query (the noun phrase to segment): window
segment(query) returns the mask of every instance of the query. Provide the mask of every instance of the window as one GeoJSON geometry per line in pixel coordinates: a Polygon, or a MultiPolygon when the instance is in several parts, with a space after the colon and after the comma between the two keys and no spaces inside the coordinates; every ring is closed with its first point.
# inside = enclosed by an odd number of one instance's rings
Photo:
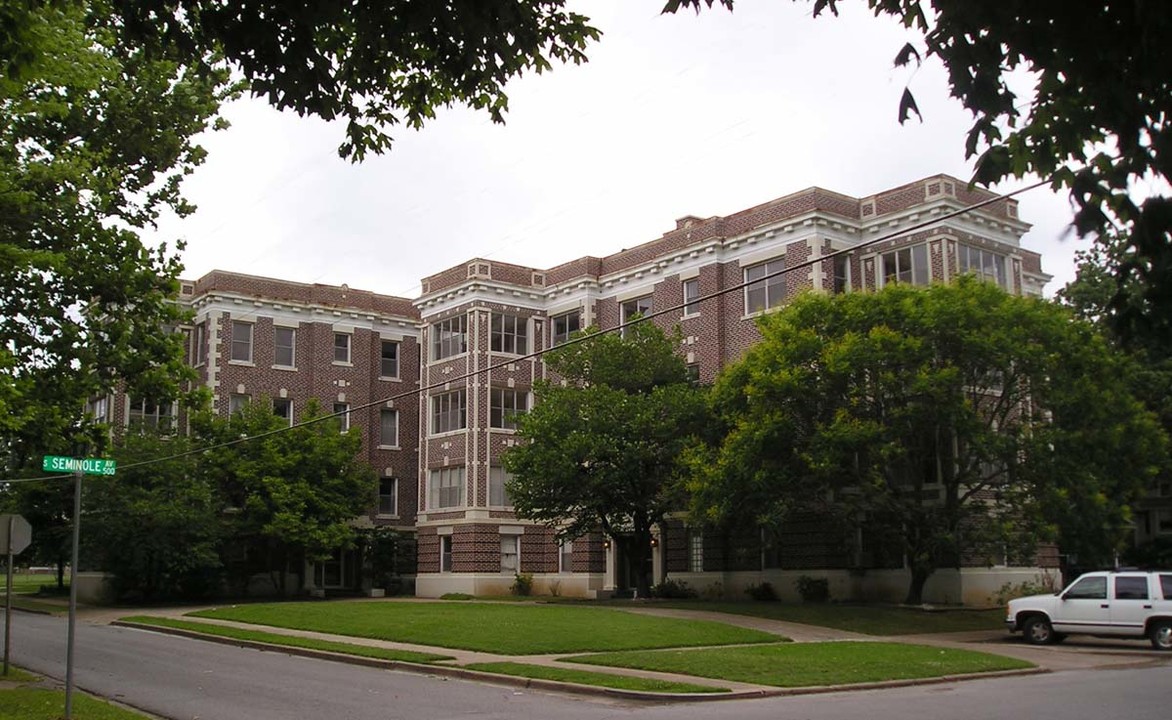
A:
{"type": "Polygon", "coordinates": [[[683,297],[685,305],[683,311],[684,316],[696,315],[701,311],[697,300],[700,294],[699,289],[699,282],[698,277],[683,281],[683,297]]]}
{"type": "Polygon", "coordinates": [[[995,283],[1003,288],[1007,288],[1006,260],[1005,256],[991,251],[966,245],[960,244],[958,248],[957,268],[960,273],[971,273],[986,281],[995,283]]]}
{"type": "Polygon", "coordinates": [[[690,363],[686,365],[687,379],[693,384],[699,384],[700,380],[700,363],[690,363]]]}
{"type": "Polygon", "coordinates": [[[383,340],[381,343],[380,360],[380,376],[388,378],[397,378],[399,375],[399,349],[400,343],[396,341],[383,340]]]}
{"type": "Polygon", "coordinates": [[[460,467],[432,470],[430,474],[430,507],[437,508],[460,507],[464,502],[464,485],[465,469],[460,467]]]}
{"type": "Polygon", "coordinates": [[[433,359],[437,360],[467,352],[466,316],[462,315],[432,325],[432,337],[433,359]]]}
{"type": "Polygon", "coordinates": [[[1164,509],[1154,510],[1156,533],[1162,535],[1172,534],[1172,510],[1164,509]]]}
{"type": "Polygon", "coordinates": [[[293,328],[278,326],[274,328],[274,364],[278,366],[287,367],[295,367],[295,329],[293,328]]]}
{"type": "Polygon", "coordinates": [[[105,424],[109,422],[109,400],[108,396],[102,396],[89,401],[87,409],[88,413],[92,416],[94,423],[101,424],[105,424]]]}
{"type": "Polygon", "coordinates": [[[462,430],[466,428],[466,401],[465,390],[461,389],[457,391],[446,393],[432,397],[432,433],[437,434],[462,430]]]}
{"type": "Polygon", "coordinates": [[[386,447],[398,447],[398,411],[393,409],[380,409],[380,426],[379,445],[386,447]]]}
{"type": "Polygon", "coordinates": [[[335,363],[350,363],[351,359],[351,335],[347,333],[334,333],[333,352],[333,359],[335,363]]]}
{"type": "Polygon", "coordinates": [[[397,515],[397,478],[381,478],[379,482],[377,514],[391,516],[397,515]]]}
{"type": "MultiPolygon", "coordinates": [[[[645,316],[651,311],[652,305],[652,300],[651,296],[646,296],[622,303],[620,307],[621,313],[621,321],[624,325],[629,322],[637,316],[645,316]]],[[[624,337],[627,335],[625,327],[622,332],[624,337]]]]}
{"type": "Polygon", "coordinates": [[[191,364],[196,367],[200,366],[204,364],[204,355],[205,325],[201,323],[194,326],[191,333],[191,345],[190,352],[191,364]]]}
{"type": "Polygon", "coordinates": [[[347,432],[350,428],[350,407],[348,403],[337,402],[333,404],[333,414],[337,417],[341,432],[347,432]]]}
{"type": "Polygon", "coordinates": [[[572,572],[572,557],[573,545],[571,540],[564,540],[559,545],[559,572],[572,572]]]}
{"type": "Polygon", "coordinates": [[[513,503],[509,497],[507,491],[506,483],[512,479],[512,475],[506,471],[503,467],[497,466],[490,467],[489,486],[489,505],[496,507],[511,507],[513,503]]]}
{"type": "Polygon", "coordinates": [[[581,330],[581,315],[580,311],[573,311],[553,317],[553,331],[552,344],[555,346],[567,342],[570,338],[572,334],[581,330]]]}
{"type": "Polygon", "coordinates": [[[851,274],[850,271],[850,256],[844,253],[836,255],[832,258],[832,265],[833,273],[831,289],[834,294],[840,294],[849,290],[851,274]]]}
{"type": "Polygon", "coordinates": [[[1159,576],[1162,595],[1165,600],[1172,600],[1172,574],[1162,574],[1159,576]]]}
{"type": "Polygon", "coordinates": [[[289,425],[293,424],[294,417],[293,410],[293,404],[291,399],[287,398],[273,397],[272,404],[274,415],[286,420],[289,425]]]}
{"type": "Polygon", "coordinates": [[[490,394],[490,427],[505,429],[516,429],[516,415],[528,412],[528,392],[523,390],[517,390],[498,388],[492,388],[490,394]]]}
{"type": "Polygon", "coordinates": [[[450,535],[440,536],[440,568],[441,572],[452,572],[452,538],[450,535]]]}
{"type": "Polygon", "coordinates": [[[784,258],[780,258],[744,268],[744,279],[747,284],[745,299],[746,314],[751,314],[781,305],[784,301],[785,291],[785,282],[784,275],[778,274],[773,277],[768,276],[781,272],[784,268],[784,258]]]}
{"type": "Polygon", "coordinates": [[[1107,584],[1106,577],[1100,576],[1084,578],[1075,583],[1064,595],[1064,599],[1106,599],[1107,584]]]}
{"type": "Polygon", "coordinates": [[[231,342],[230,361],[252,362],[253,332],[253,324],[239,321],[232,321],[231,326],[232,338],[231,342]]]}
{"type": "Polygon", "coordinates": [[[494,314],[491,320],[491,343],[490,348],[494,352],[522,355],[528,353],[527,330],[527,319],[519,316],[494,314]]]}
{"type": "Polygon", "coordinates": [[[501,571],[505,573],[511,573],[516,574],[519,570],[519,536],[515,535],[500,535],[501,555],[501,571]]]}
{"type": "Polygon", "coordinates": [[[243,412],[243,411],[250,401],[250,396],[245,394],[231,394],[229,397],[229,413],[233,415],[243,412]]]}
{"type": "Polygon", "coordinates": [[[148,429],[163,432],[172,429],[172,404],[168,402],[156,403],[142,398],[131,402],[128,415],[128,427],[139,430],[148,429]]]}
{"type": "Polygon", "coordinates": [[[689,536],[689,571],[694,572],[704,572],[704,553],[703,534],[697,531],[690,531],[689,536]]]}
{"type": "Polygon", "coordinates": [[[918,285],[929,285],[929,274],[927,254],[927,246],[923,244],[913,246],[885,253],[880,256],[884,284],[891,282],[900,282],[918,285]]]}
{"type": "Polygon", "coordinates": [[[1118,576],[1114,578],[1115,582],[1115,598],[1121,600],[1145,600],[1149,598],[1147,576],[1118,576]]]}

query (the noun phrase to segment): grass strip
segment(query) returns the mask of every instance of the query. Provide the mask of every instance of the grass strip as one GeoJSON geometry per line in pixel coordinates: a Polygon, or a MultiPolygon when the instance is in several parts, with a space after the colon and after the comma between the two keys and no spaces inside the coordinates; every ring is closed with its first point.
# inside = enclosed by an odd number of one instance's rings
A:
{"type": "Polygon", "coordinates": [[[494,662],[492,663],[478,663],[461,666],[468,669],[506,675],[627,690],[662,693],[728,693],[728,688],[723,688],[613,674],[512,662],[494,662]]]}
{"type": "MultiPolygon", "coordinates": [[[[26,687],[0,690],[0,718],[7,720],[57,720],[62,717],[65,699],[65,691],[26,687]]],[[[73,695],[73,716],[87,720],[145,720],[146,716],[122,707],[116,706],[76,691],[73,695]]]]}
{"type": "Polygon", "coordinates": [[[1021,660],[966,650],[882,642],[830,642],[665,651],[594,654],[562,659],[571,662],[673,673],[723,680],[791,688],[927,678],[1030,668],[1032,664],[1021,660]]]}
{"type": "MultiPolygon", "coordinates": [[[[68,606],[60,603],[54,603],[44,602],[33,599],[25,595],[18,595],[14,594],[12,601],[12,608],[17,609],[50,614],[60,614],[68,611],[68,606]]],[[[0,593],[0,608],[3,608],[5,604],[5,599],[2,593],[0,593]]]]}
{"type": "Polygon", "coordinates": [[[657,607],[728,613],[832,628],[865,634],[883,636],[1002,629],[1004,624],[1004,608],[984,610],[952,609],[943,610],[871,605],[849,605],[833,603],[800,605],[771,602],[670,601],[658,604],[657,607]]]}
{"type": "Polygon", "coordinates": [[[350,601],[272,603],[241,605],[196,612],[194,616],[316,631],[333,634],[514,655],[567,653],[778,642],[779,636],[711,621],[698,621],[640,615],[612,609],[579,606],[473,602],[391,602],[350,601]]]}
{"type": "Polygon", "coordinates": [[[234,639],[258,642],[275,645],[311,649],[386,660],[419,663],[429,663],[453,659],[449,656],[376,647],[278,634],[173,618],[146,616],[130,616],[120,620],[156,626],[174,628],[234,639]]]}
{"type": "Polygon", "coordinates": [[[34,682],[40,680],[39,676],[30,673],[10,665],[8,675],[0,674],[0,680],[11,682],[18,682],[25,683],[34,682]]]}

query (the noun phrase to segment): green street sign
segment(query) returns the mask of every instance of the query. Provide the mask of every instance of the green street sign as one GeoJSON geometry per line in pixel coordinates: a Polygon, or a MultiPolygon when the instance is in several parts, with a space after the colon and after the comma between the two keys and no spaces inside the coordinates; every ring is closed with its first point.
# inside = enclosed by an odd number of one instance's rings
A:
{"type": "Polygon", "coordinates": [[[96,458],[77,459],[63,456],[43,456],[42,471],[50,472],[73,473],[80,469],[84,474],[93,475],[111,476],[115,475],[116,461],[110,459],[96,458]]]}

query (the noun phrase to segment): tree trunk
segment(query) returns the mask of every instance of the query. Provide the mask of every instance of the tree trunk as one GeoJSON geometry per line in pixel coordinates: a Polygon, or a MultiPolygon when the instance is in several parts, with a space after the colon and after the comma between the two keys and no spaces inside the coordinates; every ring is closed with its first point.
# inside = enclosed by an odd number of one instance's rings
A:
{"type": "Polygon", "coordinates": [[[911,575],[908,593],[904,603],[910,605],[919,605],[923,604],[923,591],[927,581],[933,572],[932,568],[927,567],[913,563],[910,569],[911,575]]]}
{"type": "Polygon", "coordinates": [[[641,599],[651,598],[651,586],[650,577],[652,569],[648,560],[651,549],[650,541],[652,536],[647,529],[637,529],[632,536],[631,549],[634,561],[636,596],[641,599]]]}

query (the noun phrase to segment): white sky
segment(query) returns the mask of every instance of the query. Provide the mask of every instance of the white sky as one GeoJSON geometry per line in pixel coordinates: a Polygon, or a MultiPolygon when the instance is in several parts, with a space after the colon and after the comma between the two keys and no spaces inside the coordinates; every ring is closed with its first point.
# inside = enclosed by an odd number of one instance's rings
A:
{"type": "MultiPolygon", "coordinates": [[[[184,185],[186,196],[200,208],[192,218],[162,221],[155,240],[185,239],[185,278],[220,269],[306,282],[322,282],[414,298],[422,278],[477,256],[545,268],[585,255],[601,256],[660,237],[682,215],[725,215],[814,185],[859,197],[943,171],[967,181],[973,171],[963,152],[970,116],[948,93],[944,69],[935,61],[916,71],[891,67],[902,43],[919,38],[888,18],[874,18],[858,3],[843,3],[842,16],[812,19],[809,3],[739,0],[735,9],[661,16],[662,0],[571,0],[605,35],[587,51],[591,62],[524,77],[509,84],[510,110],[502,127],[463,107],[444,110],[420,132],[397,128],[392,151],[354,166],[336,156],[344,126],[275,112],[262,100],[242,100],[224,110],[233,127],[205,139],[210,158],[184,185]],[[925,120],[897,123],[900,95],[909,82],[925,120]]],[[[1043,269],[1054,275],[1048,295],[1073,277],[1073,250],[1086,245],[1066,233],[1072,214],[1066,195],[1043,188],[1019,196],[1022,219],[1035,225],[1022,244],[1043,254],[1043,269]]],[[[1029,184],[1027,179],[996,188],[1005,192],[1029,184]]]]}

